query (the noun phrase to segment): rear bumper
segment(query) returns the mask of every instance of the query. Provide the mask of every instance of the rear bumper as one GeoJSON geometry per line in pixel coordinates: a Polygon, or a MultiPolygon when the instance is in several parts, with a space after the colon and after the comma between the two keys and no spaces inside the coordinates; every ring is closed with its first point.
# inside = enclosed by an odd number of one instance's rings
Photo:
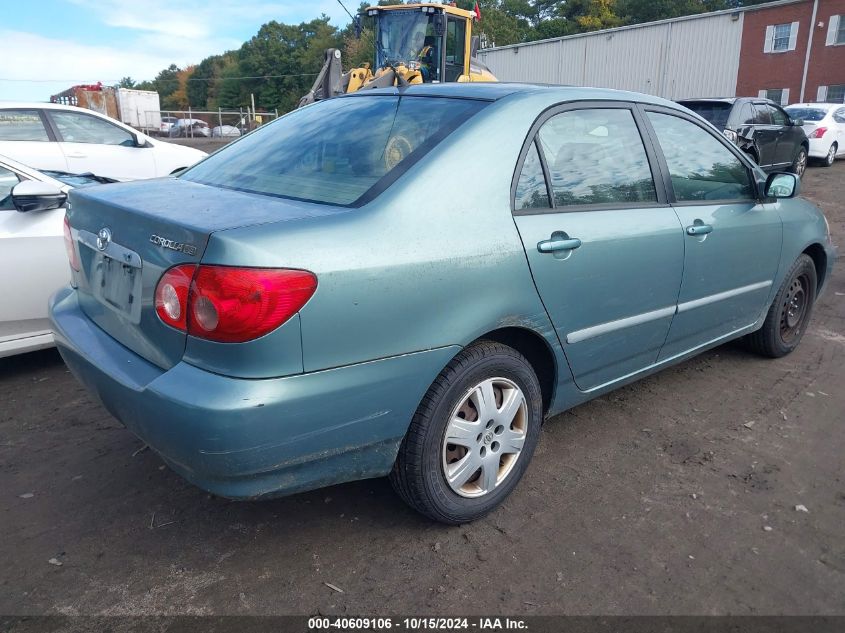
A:
{"type": "Polygon", "coordinates": [[[217,495],[230,498],[252,498],[284,495],[337,483],[388,474],[415,409],[434,377],[459,349],[453,346],[318,372],[274,379],[248,380],[215,375],[181,361],[166,372],[119,344],[87,318],[78,305],[75,291],[68,287],[58,292],[50,301],[50,314],[57,346],[72,373],[103,402],[106,409],[158,453],[173,469],[194,484],[217,495]]]}
{"type": "Polygon", "coordinates": [[[827,155],[833,142],[832,140],[823,138],[819,139],[809,139],[809,147],[808,156],[812,158],[825,158],[827,155]]]}

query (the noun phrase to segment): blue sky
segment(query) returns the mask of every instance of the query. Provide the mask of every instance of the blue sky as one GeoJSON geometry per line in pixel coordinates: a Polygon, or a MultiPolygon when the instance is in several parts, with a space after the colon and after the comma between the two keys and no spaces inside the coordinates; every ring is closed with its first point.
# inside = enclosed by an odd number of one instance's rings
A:
{"type": "MultiPolygon", "coordinates": [[[[327,14],[334,25],[343,26],[350,20],[336,0],[315,0],[311,2],[297,2],[292,0],[77,0],[25,0],[4,3],[0,32],[3,52],[0,56],[0,100],[42,101],[76,83],[114,83],[122,77],[130,76],[137,81],[152,78],[158,71],[172,63],[182,66],[198,62],[208,55],[239,47],[241,43],[256,33],[261,24],[273,19],[282,22],[297,23],[327,14]]],[[[357,8],[357,1],[342,0],[351,11],[357,8]]]]}

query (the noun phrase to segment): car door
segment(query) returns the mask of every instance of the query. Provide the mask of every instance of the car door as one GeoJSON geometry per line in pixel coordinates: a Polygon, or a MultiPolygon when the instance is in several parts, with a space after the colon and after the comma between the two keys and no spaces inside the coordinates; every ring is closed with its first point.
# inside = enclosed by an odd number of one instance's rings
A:
{"type": "Polygon", "coordinates": [[[727,336],[753,324],[766,310],[781,252],[782,228],[780,217],[771,205],[762,204],[758,199],[758,189],[751,168],[725,139],[677,111],[648,106],[646,113],[660,150],[659,159],[671,185],[669,195],[684,230],[685,250],[682,279],[677,308],[666,342],[660,353],[660,361],[679,355],[727,336]]]}
{"type": "Polygon", "coordinates": [[[23,178],[15,172],[0,165],[0,270],[4,271],[0,276],[0,296],[7,299],[0,302],[0,346],[13,340],[48,334],[50,330],[47,312],[47,303],[50,295],[57,289],[68,282],[70,277],[66,254],[63,243],[63,228],[64,208],[49,211],[21,213],[15,210],[11,198],[11,190],[23,178]]]}
{"type": "Polygon", "coordinates": [[[790,166],[794,161],[799,147],[805,136],[802,127],[792,125],[791,119],[784,110],[777,106],[772,104],[768,104],[768,108],[773,121],[773,125],[779,129],[778,141],[776,151],[776,163],[780,166],[790,166]]]}
{"type": "Polygon", "coordinates": [[[633,104],[607,103],[564,105],[545,113],[533,128],[519,162],[513,186],[514,219],[522,239],[536,287],[553,323],[578,387],[583,390],[595,389],[653,364],[668,332],[681,280],[684,240],[679,220],[666,200],[662,182],[653,179],[654,157],[640,133],[633,104]]]}
{"type": "Polygon", "coordinates": [[[752,106],[754,110],[754,142],[758,155],[758,159],[757,164],[767,170],[773,170],[776,164],[777,146],[779,135],[779,130],[773,124],[770,112],[765,102],[754,102],[752,106]]]}
{"type": "Polygon", "coordinates": [[[136,147],[134,136],[128,131],[99,117],[82,112],[66,110],[51,109],[46,112],[60,142],[59,145],[67,160],[67,171],[74,173],[89,173],[119,180],[130,180],[156,177],[156,167],[152,147],[136,147]]]}
{"type": "Polygon", "coordinates": [[[67,162],[51,129],[47,124],[42,111],[37,109],[15,108],[0,108],[0,154],[37,169],[65,171],[67,167],[67,162]]]}

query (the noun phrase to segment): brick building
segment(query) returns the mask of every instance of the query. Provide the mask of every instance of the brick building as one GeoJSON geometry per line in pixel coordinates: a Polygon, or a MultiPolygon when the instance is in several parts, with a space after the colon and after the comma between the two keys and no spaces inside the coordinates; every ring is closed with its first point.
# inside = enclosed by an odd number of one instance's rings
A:
{"type": "Polygon", "coordinates": [[[736,92],[738,96],[764,96],[784,104],[802,101],[822,101],[845,102],[845,0],[803,1],[761,5],[757,10],[747,11],[744,17],[736,92]]]}
{"type": "Polygon", "coordinates": [[[481,50],[481,58],[500,80],[596,86],[638,91],[674,99],[697,97],[764,96],[783,104],[805,101],[845,102],[845,0],[780,0],[769,3],[582,34],[481,50]]]}

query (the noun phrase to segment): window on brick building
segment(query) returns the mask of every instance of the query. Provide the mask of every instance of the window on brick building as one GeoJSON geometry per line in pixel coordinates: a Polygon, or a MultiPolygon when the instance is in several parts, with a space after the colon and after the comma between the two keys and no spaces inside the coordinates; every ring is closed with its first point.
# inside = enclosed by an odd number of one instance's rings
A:
{"type": "Polygon", "coordinates": [[[796,47],[799,27],[799,22],[793,22],[782,24],[766,26],[766,31],[764,49],[765,53],[793,51],[796,47]]]}
{"type": "Polygon", "coordinates": [[[829,18],[826,42],[826,46],[845,45],[845,20],[843,15],[834,15],[829,18]]]}

